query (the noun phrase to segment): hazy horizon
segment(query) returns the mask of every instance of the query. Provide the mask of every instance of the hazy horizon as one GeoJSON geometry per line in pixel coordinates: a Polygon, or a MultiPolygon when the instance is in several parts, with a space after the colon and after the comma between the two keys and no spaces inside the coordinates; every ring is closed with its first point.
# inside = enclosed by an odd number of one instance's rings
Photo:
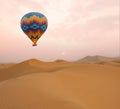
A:
{"type": "Polygon", "coordinates": [[[38,59],[44,61],[52,61],[60,59],[71,61],[77,60],[89,55],[93,56],[98,55],[110,57],[118,57],[119,55],[119,17],[119,0],[89,0],[91,1],[83,0],[60,0],[62,1],[54,0],[34,0],[36,1],[30,0],[25,0],[27,1],[21,0],[20,1],[14,0],[8,0],[10,1],[4,0],[5,1],[0,0],[1,5],[0,10],[1,15],[0,18],[0,26],[1,32],[0,39],[1,37],[0,50],[0,62],[18,62],[29,59],[33,58],[38,59]],[[23,15],[29,12],[35,12],[33,11],[43,13],[47,17],[48,21],[48,28],[46,31],[37,43],[38,47],[32,47],[32,43],[28,37],[23,33],[20,27],[20,21],[23,15]]]}

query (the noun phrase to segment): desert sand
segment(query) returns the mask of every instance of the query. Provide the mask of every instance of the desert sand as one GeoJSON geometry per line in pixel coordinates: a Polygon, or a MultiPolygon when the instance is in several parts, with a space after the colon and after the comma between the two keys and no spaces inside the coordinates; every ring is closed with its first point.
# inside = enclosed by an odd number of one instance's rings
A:
{"type": "Polygon", "coordinates": [[[108,62],[102,60],[103,62],[92,63],[74,62],[57,61],[53,62],[42,62],[38,60],[34,59],[32,59],[16,64],[12,65],[8,67],[4,67],[0,68],[0,109],[120,109],[120,60],[113,60],[108,62]]]}

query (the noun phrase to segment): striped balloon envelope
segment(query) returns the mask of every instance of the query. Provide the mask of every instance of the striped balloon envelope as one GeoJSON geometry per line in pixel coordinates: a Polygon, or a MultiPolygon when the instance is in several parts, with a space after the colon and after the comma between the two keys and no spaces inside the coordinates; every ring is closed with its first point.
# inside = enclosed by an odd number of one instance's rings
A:
{"type": "Polygon", "coordinates": [[[36,12],[31,12],[26,14],[22,17],[21,22],[21,28],[23,31],[30,39],[33,43],[33,46],[37,46],[37,44],[36,44],[38,40],[46,30],[48,25],[48,23],[47,19],[43,14],[36,12]]]}

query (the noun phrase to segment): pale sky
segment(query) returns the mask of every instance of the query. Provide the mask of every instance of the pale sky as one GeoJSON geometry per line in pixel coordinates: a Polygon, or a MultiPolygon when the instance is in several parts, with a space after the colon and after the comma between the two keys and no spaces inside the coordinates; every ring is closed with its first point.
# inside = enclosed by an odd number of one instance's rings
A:
{"type": "Polygon", "coordinates": [[[64,59],[70,61],[74,61],[88,55],[100,55],[114,57],[118,57],[119,55],[119,0],[0,0],[0,62],[18,62],[32,58],[35,58],[44,61],[53,61],[57,59],[64,59]],[[47,17],[48,21],[48,28],[42,36],[37,43],[38,47],[33,47],[31,41],[23,32],[20,27],[20,21],[23,15],[29,12],[35,12],[39,12],[43,14],[47,17]]]}

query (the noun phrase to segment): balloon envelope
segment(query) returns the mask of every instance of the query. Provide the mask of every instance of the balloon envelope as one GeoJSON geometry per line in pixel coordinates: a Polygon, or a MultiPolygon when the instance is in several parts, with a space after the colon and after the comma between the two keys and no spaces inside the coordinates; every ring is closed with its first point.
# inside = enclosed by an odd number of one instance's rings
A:
{"type": "Polygon", "coordinates": [[[29,37],[32,42],[34,43],[33,46],[34,46],[38,45],[36,44],[38,40],[46,30],[48,25],[48,23],[47,19],[43,14],[36,12],[31,12],[26,14],[22,17],[21,22],[21,28],[25,34],[29,37]]]}

